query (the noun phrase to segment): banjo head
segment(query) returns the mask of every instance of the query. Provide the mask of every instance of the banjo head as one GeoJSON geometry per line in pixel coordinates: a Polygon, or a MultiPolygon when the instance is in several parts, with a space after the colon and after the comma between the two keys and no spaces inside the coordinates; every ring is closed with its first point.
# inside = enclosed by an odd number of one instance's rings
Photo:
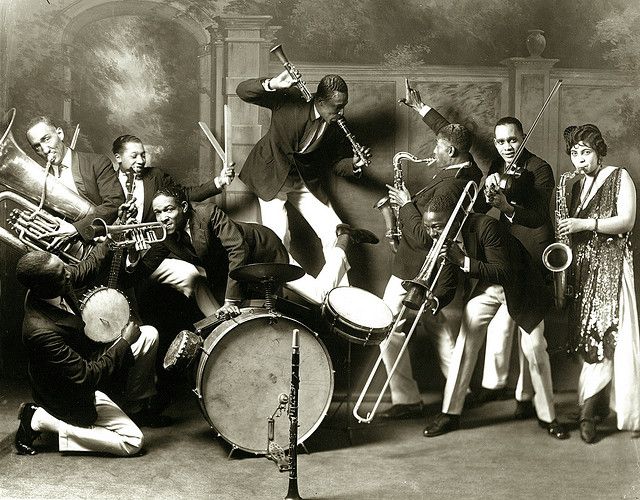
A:
{"type": "Polygon", "coordinates": [[[117,289],[105,287],[100,287],[87,292],[81,303],[81,314],[82,318],[85,323],[85,334],[92,340],[103,343],[110,343],[120,336],[123,328],[127,325],[130,319],[130,305],[125,295],[117,289]]]}

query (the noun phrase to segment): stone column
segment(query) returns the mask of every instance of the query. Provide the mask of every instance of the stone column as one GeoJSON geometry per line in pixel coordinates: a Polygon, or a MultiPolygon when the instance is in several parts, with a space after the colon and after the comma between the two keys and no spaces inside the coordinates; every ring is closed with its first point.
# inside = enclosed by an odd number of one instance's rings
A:
{"type": "MultiPolygon", "coordinates": [[[[262,125],[268,124],[268,112],[257,106],[246,104],[236,96],[235,91],[238,84],[245,79],[268,75],[269,50],[276,28],[268,25],[272,16],[237,16],[229,15],[216,18],[217,28],[211,29],[214,42],[215,64],[215,114],[214,133],[222,144],[224,136],[223,106],[228,103],[231,124],[231,155],[239,173],[250,150],[262,135],[262,125]]],[[[247,190],[240,180],[236,179],[227,190],[224,202],[226,211],[237,220],[252,221],[259,221],[259,209],[254,195],[247,190]]]]}
{"type": "MultiPolygon", "coordinates": [[[[509,69],[509,113],[522,121],[526,133],[535,119],[556,81],[550,74],[553,67],[558,61],[557,59],[548,59],[540,56],[545,44],[541,32],[537,30],[531,30],[532,33],[527,40],[527,45],[531,55],[527,57],[513,57],[500,62],[509,69]]],[[[560,89],[549,104],[544,114],[540,119],[527,143],[527,148],[539,156],[546,159],[555,157],[557,130],[558,102],[560,89]]],[[[555,171],[556,166],[552,165],[555,171]]]]}

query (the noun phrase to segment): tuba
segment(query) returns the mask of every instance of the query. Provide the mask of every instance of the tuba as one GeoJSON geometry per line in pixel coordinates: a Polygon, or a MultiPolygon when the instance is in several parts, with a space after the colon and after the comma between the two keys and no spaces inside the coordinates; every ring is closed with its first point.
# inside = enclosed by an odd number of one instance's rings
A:
{"type": "Polygon", "coordinates": [[[542,260],[545,267],[554,273],[554,286],[556,307],[561,310],[565,307],[566,298],[572,296],[573,292],[567,284],[567,270],[572,263],[573,255],[571,250],[569,237],[560,237],[557,231],[558,223],[569,216],[566,195],[566,183],[580,172],[577,170],[562,173],[556,192],[556,206],[555,213],[556,235],[556,241],[545,248],[542,255],[542,260]]]}
{"type": "Polygon", "coordinates": [[[15,235],[0,227],[0,239],[22,251],[37,250],[44,250],[55,253],[68,262],[78,262],[85,255],[87,248],[78,243],[58,238],[46,238],[47,234],[58,229],[59,225],[58,217],[73,221],[86,217],[94,210],[94,205],[62,184],[22,150],[15,141],[11,130],[17,110],[13,108],[4,115],[0,128],[3,132],[0,141],[0,183],[9,190],[0,192],[0,201],[10,201],[22,207],[13,210],[8,223],[14,231],[15,235]]]}
{"type": "Polygon", "coordinates": [[[434,241],[417,276],[412,280],[407,280],[402,283],[407,291],[402,307],[391,328],[388,336],[381,346],[381,351],[374,365],[353,409],[353,414],[359,423],[370,423],[373,419],[378,407],[414,332],[430,300],[435,299],[436,307],[433,312],[437,311],[438,304],[437,298],[432,295],[445,263],[445,259],[439,259],[439,255],[446,243],[456,239],[460,231],[473,207],[478,194],[478,188],[474,181],[469,181],[465,187],[455,207],[438,239],[434,241]],[[377,373],[392,334],[405,320],[404,316],[409,309],[418,311],[410,329],[390,371],[371,411],[363,418],[358,412],[367,392],[377,373]],[[455,222],[459,222],[458,228],[454,230],[455,222]]]}
{"type": "MultiPolygon", "coordinates": [[[[395,204],[391,203],[388,196],[384,196],[373,206],[382,213],[386,228],[385,237],[387,238],[394,252],[397,251],[397,247],[402,236],[399,217],[399,207],[395,204]]],[[[403,189],[404,185],[404,176],[401,162],[406,159],[416,163],[426,163],[430,165],[434,163],[436,159],[432,157],[420,159],[408,152],[397,152],[393,158],[393,186],[397,189],[403,189]]]]}

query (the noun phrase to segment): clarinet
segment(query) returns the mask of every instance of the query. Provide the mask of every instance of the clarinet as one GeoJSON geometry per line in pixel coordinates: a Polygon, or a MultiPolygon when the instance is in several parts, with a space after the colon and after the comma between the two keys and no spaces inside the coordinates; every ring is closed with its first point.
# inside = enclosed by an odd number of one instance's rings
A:
{"type": "Polygon", "coordinates": [[[365,148],[355,140],[355,136],[351,133],[347,127],[345,117],[339,117],[336,122],[339,127],[343,132],[351,144],[354,155],[362,162],[364,167],[370,167],[371,160],[365,155],[365,148]]]}
{"type": "Polygon", "coordinates": [[[298,428],[298,403],[299,381],[300,348],[299,345],[299,330],[294,328],[292,339],[292,351],[291,366],[292,370],[291,379],[291,386],[289,400],[290,441],[289,446],[289,462],[288,466],[289,474],[289,484],[287,493],[285,499],[301,499],[298,489],[297,476],[297,450],[298,428]]]}

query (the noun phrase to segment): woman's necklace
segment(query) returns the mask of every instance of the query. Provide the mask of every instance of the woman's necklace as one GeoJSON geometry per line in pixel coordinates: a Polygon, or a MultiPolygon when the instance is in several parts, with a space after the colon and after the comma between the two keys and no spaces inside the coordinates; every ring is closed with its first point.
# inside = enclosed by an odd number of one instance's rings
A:
{"type": "MultiPolygon", "coordinates": [[[[594,191],[598,177],[602,169],[600,165],[593,178],[593,180],[588,189],[583,199],[581,196],[581,201],[576,211],[576,215],[580,213],[585,207],[594,191]]],[[[585,183],[582,187],[581,194],[586,184],[586,180],[588,176],[585,176],[585,183]]]]}

